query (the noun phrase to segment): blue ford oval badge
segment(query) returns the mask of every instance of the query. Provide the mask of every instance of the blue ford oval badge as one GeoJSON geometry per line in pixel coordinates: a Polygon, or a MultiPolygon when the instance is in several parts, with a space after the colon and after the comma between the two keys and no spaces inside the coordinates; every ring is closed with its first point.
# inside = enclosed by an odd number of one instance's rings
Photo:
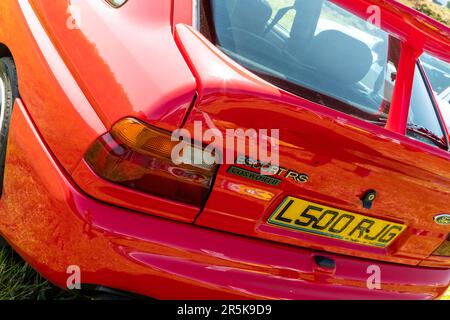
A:
{"type": "Polygon", "coordinates": [[[440,225],[450,225],[450,214],[441,214],[436,216],[435,215],[434,220],[435,222],[440,225]]]}

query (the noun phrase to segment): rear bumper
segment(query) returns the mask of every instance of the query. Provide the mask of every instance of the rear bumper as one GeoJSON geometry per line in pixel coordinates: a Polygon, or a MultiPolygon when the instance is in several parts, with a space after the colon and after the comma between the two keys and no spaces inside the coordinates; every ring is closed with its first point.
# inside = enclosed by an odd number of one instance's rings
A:
{"type": "Polygon", "coordinates": [[[23,105],[18,101],[14,110],[9,143],[5,179],[5,191],[0,206],[0,232],[11,242],[18,252],[42,274],[60,287],[65,287],[68,278],[67,267],[74,265],[81,267],[81,283],[100,285],[163,299],[346,299],[433,299],[444,293],[450,281],[450,270],[413,267],[381,263],[296,248],[205,229],[192,225],[161,219],[105,204],[88,197],[77,189],[49,153],[29,118],[23,105]],[[368,269],[373,264],[381,269],[381,290],[371,290],[367,289],[368,269]],[[318,269],[314,261],[316,253],[336,260],[336,270],[329,272],[318,269]]]}

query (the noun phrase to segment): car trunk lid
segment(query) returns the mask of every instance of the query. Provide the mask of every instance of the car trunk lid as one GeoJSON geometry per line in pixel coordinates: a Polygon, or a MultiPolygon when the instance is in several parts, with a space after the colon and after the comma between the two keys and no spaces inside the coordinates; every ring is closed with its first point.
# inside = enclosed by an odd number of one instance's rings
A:
{"type": "MultiPolygon", "coordinates": [[[[226,138],[228,129],[279,129],[279,170],[276,175],[262,178],[259,164],[243,163],[227,163],[222,165],[218,171],[212,191],[206,204],[196,221],[198,225],[282,243],[362,257],[415,265],[428,256],[442,243],[448,232],[447,227],[436,225],[433,220],[434,215],[447,211],[450,197],[450,166],[447,153],[437,148],[418,143],[404,136],[293,95],[272,85],[246,70],[221,52],[199,33],[187,26],[178,25],[176,29],[176,39],[197,80],[198,88],[198,99],[185,125],[187,129],[194,131],[196,122],[201,124],[204,130],[210,129],[219,130],[226,138]],[[404,230],[388,246],[382,247],[358,243],[268,223],[269,219],[280,207],[292,198],[354,214],[385,221],[390,224],[404,226],[404,230]],[[370,210],[362,201],[373,190],[377,193],[370,210]]],[[[235,160],[242,156],[235,153],[235,160]]]]}

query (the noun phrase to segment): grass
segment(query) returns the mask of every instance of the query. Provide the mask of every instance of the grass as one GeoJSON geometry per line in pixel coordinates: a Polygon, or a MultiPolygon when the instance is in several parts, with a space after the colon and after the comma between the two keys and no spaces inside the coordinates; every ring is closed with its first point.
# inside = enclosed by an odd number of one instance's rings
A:
{"type": "Polygon", "coordinates": [[[0,251],[0,300],[69,300],[85,298],[77,293],[62,290],[54,286],[44,279],[38,274],[23,260],[9,248],[2,248],[0,251]]]}
{"type": "MultiPolygon", "coordinates": [[[[87,299],[88,297],[82,296],[76,293],[62,290],[54,286],[40,276],[25,262],[8,248],[6,249],[0,249],[0,300],[52,300],[87,299]]],[[[441,22],[450,25],[450,9],[437,6],[428,0],[398,0],[429,15],[441,22]]],[[[292,5],[293,0],[270,0],[275,12],[280,8],[292,5]]],[[[293,19],[293,12],[287,14],[281,23],[289,27],[293,19]]],[[[446,300],[450,300],[450,288],[446,295],[441,299],[446,300]]]]}
{"type": "Polygon", "coordinates": [[[38,275],[24,262],[10,250],[6,249],[2,249],[0,252],[0,300],[17,300],[26,299],[41,300],[46,297],[46,292],[50,290],[51,286],[38,275]]]}

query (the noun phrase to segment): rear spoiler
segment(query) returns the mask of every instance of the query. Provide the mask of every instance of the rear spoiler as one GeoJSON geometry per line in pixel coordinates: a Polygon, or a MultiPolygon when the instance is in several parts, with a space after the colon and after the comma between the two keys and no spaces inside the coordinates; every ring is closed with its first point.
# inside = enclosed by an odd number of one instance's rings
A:
{"type": "MultiPolygon", "coordinates": [[[[330,0],[330,1],[365,20],[371,21],[374,13],[379,15],[379,26],[401,41],[402,47],[398,70],[398,74],[386,128],[402,135],[406,134],[411,95],[417,59],[425,52],[437,58],[450,63],[450,28],[427,16],[395,0],[330,0]]],[[[178,44],[182,47],[186,46],[185,39],[180,35],[197,34],[193,37],[188,37],[190,42],[196,38],[199,45],[203,36],[195,29],[198,25],[199,7],[202,0],[173,0],[174,10],[172,23],[178,44]],[[186,25],[194,25],[194,29],[186,25]]],[[[186,60],[190,60],[186,52],[182,52],[186,60]]]]}
{"type": "MultiPolygon", "coordinates": [[[[425,51],[442,60],[450,63],[450,28],[427,16],[403,4],[397,0],[329,0],[362,18],[369,19],[373,13],[374,5],[380,13],[381,23],[381,27],[403,41],[407,41],[422,52],[425,51]]],[[[174,28],[178,23],[182,23],[193,26],[196,30],[199,25],[200,5],[203,0],[173,0],[173,10],[172,27],[174,28]]]]}
{"type": "Polygon", "coordinates": [[[425,51],[442,60],[450,63],[450,28],[447,26],[395,0],[330,0],[333,2],[351,12],[361,17],[367,17],[368,20],[375,10],[379,10],[381,27],[394,35],[421,53],[425,51]]]}
{"type": "Polygon", "coordinates": [[[412,88],[417,59],[425,52],[426,52],[446,62],[450,63],[450,28],[427,16],[395,0],[331,0],[332,2],[362,18],[366,17],[366,19],[372,22],[371,17],[375,14],[379,15],[378,23],[380,27],[401,40],[402,44],[402,51],[398,71],[398,76],[392,100],[390,112],[386,128],[394,132],[404,135],[406,132],[412,88]]]}

